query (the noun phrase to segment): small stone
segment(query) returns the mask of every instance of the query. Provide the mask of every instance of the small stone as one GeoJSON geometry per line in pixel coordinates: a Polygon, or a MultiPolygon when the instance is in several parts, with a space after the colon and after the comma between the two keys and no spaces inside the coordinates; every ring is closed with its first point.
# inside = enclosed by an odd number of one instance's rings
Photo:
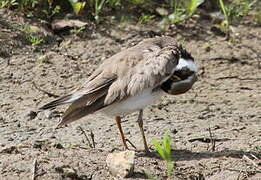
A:
{"type": "Polygon", "coordinates": [[[163,8],[159,8],[161,7],[157,8],[156,7],[156,11],[159,15],[163,16],[167,16],[169,13],[167,9],[163,8]]]}
{"type": "Polygon", "coordinates": [[[57,143],[52,146],[58,149],[64,149],[64,147],[59,143],[57,143]]]}
{"type": "Polygon", "coordinates": [[[27,115],[30,121],[31,120],[32,120],[36,118],[37,116],[37,112],[33,111],[30,111],[27,115]]]}
{"type": "Polygon", "coordinates": [[[40,64],[46,64],[50,63],[49,59],[50,59],[48,55],[44,54],[45,55],[42,55],[37,58],[37,62],[40,64]]]}
{"type": "Polygon", "coordinates": [[[108,167],[111,174],[116,177],[123,178],[129,177],[133,174],[134,168],[134,162],[135,152],[133,151],[124,151],[122,152],[114,152],[109,154],[106,159],[106,163],[108,167]]]}
{"type": "Polygon", "coordinates": [[[77,178],[77,174],[75,170],[71,168],[63,168],[63,173],[66,177],[77,178]]]}
{"type": "Polygon", "coordinates": [[[67,165],[63,165],[65,166],[57,167],[55,168],[56,172],[61,173],[63,177],[67,177],[73,179],[78,179],[78,176],[76,170],[75,170],[69,166],[67,165]]]}

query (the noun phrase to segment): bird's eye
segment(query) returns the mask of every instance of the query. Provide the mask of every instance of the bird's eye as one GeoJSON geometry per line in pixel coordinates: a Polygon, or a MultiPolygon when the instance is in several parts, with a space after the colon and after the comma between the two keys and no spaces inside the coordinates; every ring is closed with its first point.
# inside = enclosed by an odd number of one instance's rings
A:
{"type": "Polygon", "coordinates": [[[195,72],[188,70],[183,70],[180,72],[182,76],[189,76],[193,74],[195,72]]]}

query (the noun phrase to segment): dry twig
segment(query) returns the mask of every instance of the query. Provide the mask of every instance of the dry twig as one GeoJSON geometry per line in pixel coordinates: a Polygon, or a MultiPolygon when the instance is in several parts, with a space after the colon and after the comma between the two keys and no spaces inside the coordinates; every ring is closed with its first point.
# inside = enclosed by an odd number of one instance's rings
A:
{"type": "Polygon", "coordinates": [[[56,98],[61,97],[52,93],[50,93],[36,86],[35,82],[32,82],[33,85],[35,89],[36,89],[46,94],[50,97],[55,97],[56,98]]]}
{"type": "Polygon", "coordinates": [[[214,152],[215,150],[215,139],[213,139],[213,135],[212,134],[210,126],[208,130],[209,130],[209,131],[211,143],[211,151],[214,152]]]}
{"type": "Polygon", "coordinates": [[[94,135],[91,130],[91,133],[92,145],[87,135],[81,126],[78,126],[78,127],[82,133],[85,137],[87,141],[90,148],[95,148],[94,135]]]}
{"type": "Polygon", "coordinates": [[[32,180],[36,180],[36,176],[38,175],[36,175],[37,167],[37,159],[34,159],[32,170],[32,180]]]}
{"type": "Polygon", "coordinates": [[[261,173],[261,170],[245,170],[233,168],[226,168],[226,170],[239,172],[248,173],[261,173]]]}
{"type": "Polygon", "coordinates": [[[255,155],[251,153],[250,155],[255,159],[258,160],[258,159],[255,155]]]}
{"type": "Polygon", "coordinates": [[[245,155],[243,155],[242,159],[244,159],[248,161],[256,167],[258,167],[258,165],[251,159],[247,156],[245,155]]]}
{"type": "Polygon", "coordinates": [[[95,145],[94,134],[91,130],[90,132],[90,135],[92,140],[93,148],[95,148],[95,145]]]}

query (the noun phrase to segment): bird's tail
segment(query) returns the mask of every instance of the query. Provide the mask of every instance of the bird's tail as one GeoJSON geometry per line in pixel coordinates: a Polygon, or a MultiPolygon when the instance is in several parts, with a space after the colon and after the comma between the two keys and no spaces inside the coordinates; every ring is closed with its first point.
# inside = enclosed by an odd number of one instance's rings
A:
{"type": "Polygon", "coordinates": [[[40,107],[39,110],[44,110],[48,109],[61,105],[70,103],[74,102],[82,96],[79,96],[70,94],[65,96],[64,96],[53,101],[44,105],[45,106],[40,107]]]}
{"type": "Polygon", "coordinates": [[[77,106],[78,101],[74,102],[67,110],[64,114],[62,119],[59,123],[57,127],[60,127],[67,124],[77,120],[89,114],[91,114],[107,106],[105,105],[104,104],[104,100],[106,96],[102,96],[94,102],[88,105],[82,106],[77,106]]]}

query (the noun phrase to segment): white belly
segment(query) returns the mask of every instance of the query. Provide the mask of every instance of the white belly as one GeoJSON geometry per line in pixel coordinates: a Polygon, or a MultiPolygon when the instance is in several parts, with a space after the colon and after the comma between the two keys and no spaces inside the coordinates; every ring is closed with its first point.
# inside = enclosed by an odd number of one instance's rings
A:
{"type": "Polygon", "coordinates": [[[107,115],[112,116],[116,116],[125,115],[142,109],[151,104],[161,96],[162,90],[160,90],[152,92],[152,89],[145,89],[144,91],[140,93],[135,96],[130,97],[127,99],[123,101],[114,103],[103,109],[101,112],[106,114],[107,115]]]}

